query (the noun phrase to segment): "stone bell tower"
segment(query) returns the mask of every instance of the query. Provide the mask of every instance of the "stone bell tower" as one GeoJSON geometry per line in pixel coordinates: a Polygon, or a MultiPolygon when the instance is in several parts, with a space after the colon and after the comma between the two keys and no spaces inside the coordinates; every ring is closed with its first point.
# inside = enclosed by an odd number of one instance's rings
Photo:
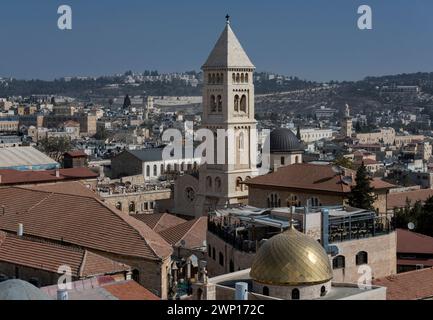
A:
{"type": "Polygon", "coordinates": [[[229,16],[227,16],[226,26],[202,68],[204,75],[203,102],[203,127],[213,131],[215,143],[214,154],[215,160],[213,164],[206,164],[201,167],[199,182],[199,192],[195,208],[195,215],[204,215],[210,210],[229,204],[243,203],[247,201],[248,192],[243,182],[249,179],[257,174],[256,163],[257,150],[256,121],[254,117],[254,96],[253,73],[255,68],[239,42],[230,25],[229,16]],[[227,139],[224,148],[217,146],[217,129],[232,130],[234,139],[227,139]],[[217,154],[224,151],[225,163],[217,163],[217,154]],[[231,142],[233,147],[228,147],[231,142]]]}

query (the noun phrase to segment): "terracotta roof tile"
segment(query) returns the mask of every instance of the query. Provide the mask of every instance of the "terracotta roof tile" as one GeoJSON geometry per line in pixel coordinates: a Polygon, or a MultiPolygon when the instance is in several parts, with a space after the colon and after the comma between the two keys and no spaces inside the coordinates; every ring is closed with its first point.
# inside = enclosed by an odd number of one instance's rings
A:
{"type": "Polygon", "coordinates": [[[397,229],[397,253],[410,253],[429,254],[433,254],[433,237],[428,236],[407,230],[401,229],[397,229]]]}
{"type": "Polygon", "coordinates": [[[391,210],[395,208],[401,208],[406,206],[407,198],[412,205],[418,201],[425,202],[429,197],[433,196],[433,189],[421,189],[419,190],[410,191],[404,192],[399,192],[391,193],[387,195],[387,208],[391,210]]]}
{"type": "Polygon", "coordinates": [[[111,208],[95,198],[64,194],[59,194],[14,187],[0,189],[0,206],[4,206],[4,214],[0,209],[0,229],[16,232],[17,224],[24,223],[24,234],[47,239],[59,241],[106,252],[155,260],[164,259],[172,254],[172,248],[165,240],[145,224],[117,210],[111,208]]]}
{"type": "Polygon", "coordinates": [[[196,219],[185,222],[182,224],[163,230],[160,234],[167,242],[174,246],[179,246],[182,239],[183,241],[184,239],[186,248],[195,248],[203,246],[203,241],[206,240],[207,224],[207,217],[201,217],[196,219]]]}
{"type": "Polygon", "coordinates": [[[85,277],[94,276],[102,274],[109,274],[131,270],[128,266],[111,260],[94,253],[76,247],[60,245],[44,241],[37,241],[33,239],[18,236],[0,231],[0,256],[0,260],[9,263],[57,273],[58,268],[62,265],[67,265],[71,267],[72,275],[79,277],[85,277]]]}
{"type": "Polygon", "coordinates": [[[187,221],[174,215],[167,213],[159,213],[155,214],[141,214],[133,215],[133,217],[143,222],[156,232],[160,232],[166,229],[186,222],[187,221]]]}
{"type": "Polygon", "coordinates": [[[16,188],[29,189],[27,190],[43,191],[52,193],[63,194],[76,195],[85,197],[100,198],[95,192],[88,188],[82,183],[78,181],[74,181],[70,182],[65,182],[49,183],[41,185],[33,186],[20,186],[16,188]]]}
{"type": "Polygon", "coordinates": [[[117,282],[113,283],[104,285],[103,288],[109,292],[114,296],[120,300],[160,300],[160,298],[152,293],[148,290],[140,285],[136,282],[132,280],[127,281],[117,282]]]}
{"type": "Polygon", "coordinates": [[[373,285],[385,286],[387,289],[387,300],[412,300],[429,298],[433,296],[433,271],[432,267],[427,269],[422,269],[398,274],[373,280],[373,285]]]}
{"type": "Polygon", "coordinates": [[[0,169],[0,174],[1,178],[0,185],[11,185],[26,184],[48,182],[52,182],[66,180],[90,179],[94,179],[98,177],[98,174],[94,172],[87,168],[69,168],[67,169],[60,169],[59,172],[60,173],[59,177],[56,177],[56,170],[30,171],[22,171],[10,169],[0,169]]]}
{"type": "MultiPolygon", "coordinates": [[[[331,165],[305,164],[294,164],[279,168],[276,172],[256,177],[249,180],[245,184],[253,186],[268,186],[309,190],[317,190],[338,193],[349,193],[351,190],[351,186],[342,182],[343,175],[334,173],[331,165]]],[[[373,179],[371,185],[377,189],[388,188],[392,188],[394,186],[378,179],[373,179]]],[[[352,170],[346,169],[348,174],[353,174],[354,177],[356,173],[352,170]]]]}

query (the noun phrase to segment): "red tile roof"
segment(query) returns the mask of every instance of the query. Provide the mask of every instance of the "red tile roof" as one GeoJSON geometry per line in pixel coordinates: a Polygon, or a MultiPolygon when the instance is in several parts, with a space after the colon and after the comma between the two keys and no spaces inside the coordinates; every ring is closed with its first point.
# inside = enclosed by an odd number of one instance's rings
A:
{"type": "Polygon", "coordinates": [[[427,269],[422,269],[398,274],[373,280],[373,285],[384,286],[387,288],[387,300],[412,300],[429,298],[433,297],[433,271],[432,267],[427,269]]]}
{"type": "Polygon", "coordinates": [[[185,248],[197,248],[203,246],[203,241],[206,240],[207,224],[207,217],[201,217],[196,219],[185,222],[182,224],[166,229],[159,233],[167,242],[174,246],[179,246],[182,240],[186,241],[185,242],[185,248]]]}
{"type": "Polygon", "coordinates": [[[160,232],[166,229],[186,222],[187,221],[174,215],[167,213],[158,213],[156,214],[141,214],[131,215],[135,218],[145,223],[152,229],[156,232],[160,232]]]}
{"type": "Polygon", "coordinates": [[[132,280],[127,281],[116,282],[104,285],[103,288],[109,292],[114,296],[120,300],[160,300],[160,298],[145,288],[140,285],[136,282],[132,280]]]}
{"type": "Polygon", "coordinates": [[[93,191],[87,187],[82,183],[78,181],[74,181],[70,182],[66,182],[48,183],[40,185],[32,186],[20,186],[16,188],[21,188],[30,190],[43,191],[52,193],[65,194],[75,195],[87,197],[91,197],[100,199],[100,197],[93,191]]]}
{"type": "Polygon", "coordinates": [[[397,253],[408,253],[429,254],[433,254],[433,237],[428,236],[407,230],[401,229],[397,229],[397,253]]]}
{"type": "Polygon", "coordinates": [[[73,150],[75,151],[70,151],[65,153],[65,155],[67,155],[71,157],[87,157],[88,155],[82,150],[73,150]]]}
{"type": "Polygon", "coordinates": [[[66,265],[71,266],[72,276],[81,277],[97,276],[103,274],[112,274],[125,271],[129,271],[130,267],[88,251],[76,247],[60,245],[44,241],[39,241],[24,237],[19,237],[13,234],[0,231],[0,261],[41,270],[57,273],[58,268],[62,265],[66,265]]]}
{"type": "Polygon", "coordinates": [[[15,232],[18,223],[24,223],[24,234],[80,246],[87,248],[125,256],[129,256],[153,260],[160,260],[169,257],[172,252],[171,246],[160,236],[145,224],[119,211],[112,208],[95,198],[65,194],[61,194],[14,187],[0,189],[0,207],[4,206],[4,214],[0,210],[0,229],[15,232]]]}
{"type": "Polygon", "coordinates": [[[387,195],[387,208],[391,210],[395,208],[402,208],[406,206],[407,198],[413,206],[417,201],[425,202],[429,197],[433,196],[433,189],[421,189],[419,190],[410,191],[404,192],[399,192],[391,193],[387,195]]]}
{"type": "MultiPolygon", "coordinates": [[[[295,189],[314,190],[344,194],[351,192],[351,186],[342,182],[344,175],[335,173],[332,169],[332,165],[307,164],[294,164],[279,168],[276,172],[256,177],[248,180],[245,184],[252,186],[264,186],[279,187],[295,189]]],[[[377,189],[385,189],[394,187],[394,186],[378,179],[373,179],[371,186],[377,189]]],[[[346,169],[348,174],[353,174],[354,177],[356,173],[352,170],[346,169]]]]}
{"type": "Polygon", "coordinates": [[[72,168],[68,169],[59,169],[59,177],[56,177],[56,170],[34,171],[21,171],[10,169],[0,169],[0,177],[1,175],[0,185],[13,185],[26,184],[48,182],[52,182],[66,180],[93,179],[97,178],[99,175],[87,168],[72,168]]]}

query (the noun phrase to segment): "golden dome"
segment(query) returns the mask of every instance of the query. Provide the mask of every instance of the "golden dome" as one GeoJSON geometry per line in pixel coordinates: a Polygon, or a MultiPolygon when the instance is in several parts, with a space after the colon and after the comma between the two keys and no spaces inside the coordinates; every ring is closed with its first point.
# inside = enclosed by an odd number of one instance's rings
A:
{"type": "Polygon", "coordinates": [[[254,280],[261,283],[272,285],[289,285],[293,286],[300,285],[310,285],[324,283],[332,279],[332,270],[330,261],[323,247],[314,239],[298,231],[294,227],[267,240],[259,249],[254,259],[250,273],[250,277],[254,280]]]}

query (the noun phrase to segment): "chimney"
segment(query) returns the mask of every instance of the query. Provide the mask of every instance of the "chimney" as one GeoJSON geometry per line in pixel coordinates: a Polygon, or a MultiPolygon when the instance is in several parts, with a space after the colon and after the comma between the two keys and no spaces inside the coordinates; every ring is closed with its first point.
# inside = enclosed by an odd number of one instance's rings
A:
{"type": "Polygon", "coordinates": [[[66,289],[58,289],[57,292],[57,300],[69,300],[68,294],[68,290],[66,289]]]}
{"type": "Polygon", "coordinates": [[[21,237],[23,236],[24,228],[22,223],[19,223],[18,226],[17,234],[20,238],[21,237]]]}
{"type": "Polygon", "coordinates": [[[59,168],[56,168],[55,173],[56,178],[60,178],[60,172],[59,168]]]}
{"type": "Polygon", "coordinates": [[[248,300],[248,283],[244,282],[239,282],[235,283],[235,300],[248,300]]]}

